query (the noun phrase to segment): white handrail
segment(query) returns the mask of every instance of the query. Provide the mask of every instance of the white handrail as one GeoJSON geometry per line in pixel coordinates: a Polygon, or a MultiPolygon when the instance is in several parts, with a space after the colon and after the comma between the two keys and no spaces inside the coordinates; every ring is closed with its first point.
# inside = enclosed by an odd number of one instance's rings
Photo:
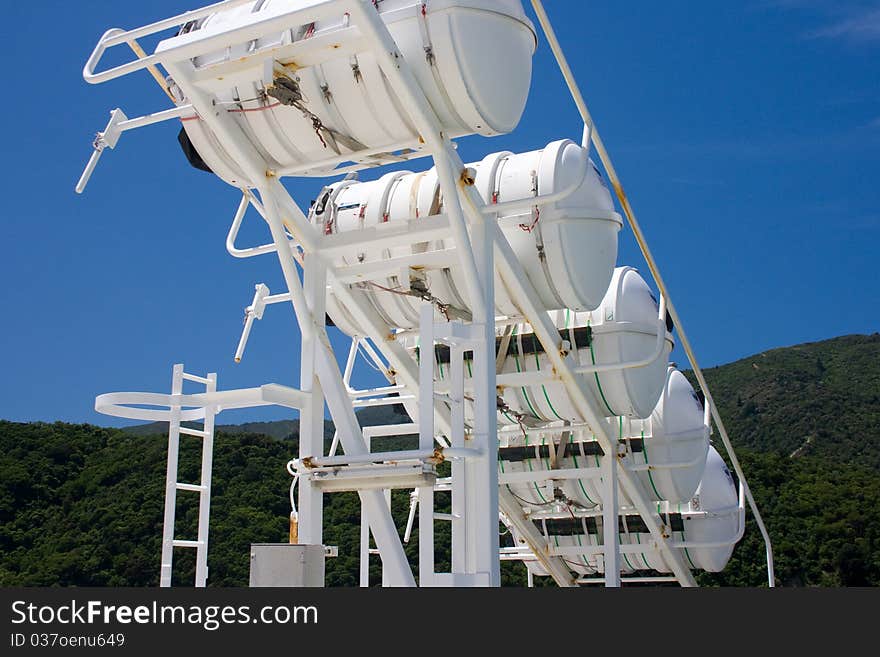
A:
{"type": "MultiPolygon", "coordinates": [[[[263,216],[263,210],[260,205],[248,190],[243,190],[243,195],[235,214],[226,239],[226,248],[228,253],[234,257],[243,259],[257,256],[269,253],[278,252],[275,243],[269,243],[254,247],[240,248],[236,247],[235,243],[242,223],[250,204],[263,216]]],[[[295,241],[289,239],[289,246],[294,253],[298,245],[295,241]]]]}
{"type": "Polygon", "coordinates": [[[665,297],[661,296],[659,306],[659,317],[657,321],[657,338],[653,352],[648,356],[641,359],[616,363],[585,365],[574,368],[574,372],[578,374],[596,373],[629,369],[644,367],[653,363],[662,355],[663,349],[667,338],[666,321],[666,306],[665,297]]]}
{"type": "Polygon", "coordinates": [[[158,62],[158,58],[155,54],[124,64],[115,67],[99,73],[95,73],[95,69],[102,58],[107,49],[119,45],[172,28],[181,26],[191,21],[205,17],[220,10],[230,9],[254,0],[225,0],[196,10],[192,10],[136,29],[127,31],[120,28],[111,28],[104,33],[87,61],[83,71],[83,76],[86,82],[93,84],[102,83],[144,68],[153,65],[158,62]]]}
{"type": "MultiPolygon", "coordinates": [[[[503,214],[515,210],[558,202],[562,201],[579,189],[583,184],[589,170],[589,159],[585,158],[584,163],[575,182],[564,188],[552,193],[508,201],[492,204],[491,201],[482,207],[482,213],[487,215],[498,214],[503,214]]],[[[616,212],[612,214],[619,216],[616,212]]]]}

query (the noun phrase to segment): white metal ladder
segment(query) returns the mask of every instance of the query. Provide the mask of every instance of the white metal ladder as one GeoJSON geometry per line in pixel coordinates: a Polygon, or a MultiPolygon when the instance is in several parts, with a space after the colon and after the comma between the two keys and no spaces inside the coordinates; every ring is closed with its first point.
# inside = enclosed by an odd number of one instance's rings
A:
{"type": "MultiPolygon", "coordinates": [[[[160,587],[171,587],[174,547],[192,548],[196,549],[195,587],[205,587],[208,575],[207,557],[214,432],[216,407],[205,406],[203,428],[197,429],[181,426],[181,404],[171,405],[170,411],[163,533],[160,578],[160,587]],[[198,527],[196,540],[180,540],[174,538],[177,494],[179,490],[199,493],[198,527]],[[198,484],[178,482],[178,469],[180,438],[181,433],[202,439],[202,446],[200,480],[198,484]]],[[[183,384],[185,380],[205,385],[205,393],[214,393],[217,389],[217,373],[209,373],[205,378],[184,372],[184,364],[175,364],[173,369],[172,388],[172,400],[182,395],[183,384]]]]}

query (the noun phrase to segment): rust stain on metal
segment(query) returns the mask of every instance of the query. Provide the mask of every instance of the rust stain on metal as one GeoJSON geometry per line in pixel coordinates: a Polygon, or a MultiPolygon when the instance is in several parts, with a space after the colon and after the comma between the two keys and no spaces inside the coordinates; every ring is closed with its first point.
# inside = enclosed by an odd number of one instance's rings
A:
{"type": "Polygon", "coordinates": [[[277,62],[281,67],[287,69],[291,73],[295,73],[302,68],[293,60],[285,62],[277,62]]]}

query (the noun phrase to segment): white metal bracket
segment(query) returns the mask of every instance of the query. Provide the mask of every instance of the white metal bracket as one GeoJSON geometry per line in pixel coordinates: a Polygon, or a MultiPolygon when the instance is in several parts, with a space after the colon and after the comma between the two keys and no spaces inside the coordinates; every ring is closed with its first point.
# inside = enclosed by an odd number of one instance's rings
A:
{"type": "Polygon", "coordinates": [[[111,116],[107,126],[104,131],[97,133],[93,143],[93,152],[75,188],[76,193],[82,193],[96,167],[105,148],[115,148],[122,133],[129,130],[180,117],[188,113],[193,113],[192,105],[185,105],[147,115],[134,119],[129,119],[121,109],[117,108],[111,111],[111,116]]]}

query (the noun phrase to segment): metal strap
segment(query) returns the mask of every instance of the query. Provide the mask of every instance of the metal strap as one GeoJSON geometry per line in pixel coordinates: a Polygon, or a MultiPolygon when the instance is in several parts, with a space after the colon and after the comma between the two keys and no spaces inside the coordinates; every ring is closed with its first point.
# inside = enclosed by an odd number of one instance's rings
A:
{"type": "Polygon", "coordinates": [[[430,37],[427,20],[427,0],[423,0],[419,11],[420,17],[417,21],[418,23],[426,59],[436,85],[446,106],[453,118],[465,132],[471,132],[471,128],[461,117],[458,113],[444,85],[438,69],[432,43],[430,37]]]}
{"type": "MultiPolygon", "coordinates": [[[[543,239],[541,225],[539,217],[534,220],[534,226],[531,232],[534,232],[537,252],[547,284],[554,299],[560,308],[565,308],[566,304],[562,299],[554,283],[549,267],[545,251],[545,247],[543,239]]],[[[532,172],[533,176],[533,185],[532,190],[535,197],[539,196],[537,172],[532,172]]],[[[536,206],[535,211],[539,212],[536,206]]]]}
{"type": "MultiPolygon", "coordinates": [[[[379,115],[375,107],[364,83],[357,55],[351,55],[350,62],[352,68],[352,72],[356,85],[360,92],[361,97],[370,116],[374,117],[378,117],[379,115]]],[[[376,123],[389,141],[393,140],[393,136],[385,129],[384,124],[381,120],[377,120],[376,123]]]]}

